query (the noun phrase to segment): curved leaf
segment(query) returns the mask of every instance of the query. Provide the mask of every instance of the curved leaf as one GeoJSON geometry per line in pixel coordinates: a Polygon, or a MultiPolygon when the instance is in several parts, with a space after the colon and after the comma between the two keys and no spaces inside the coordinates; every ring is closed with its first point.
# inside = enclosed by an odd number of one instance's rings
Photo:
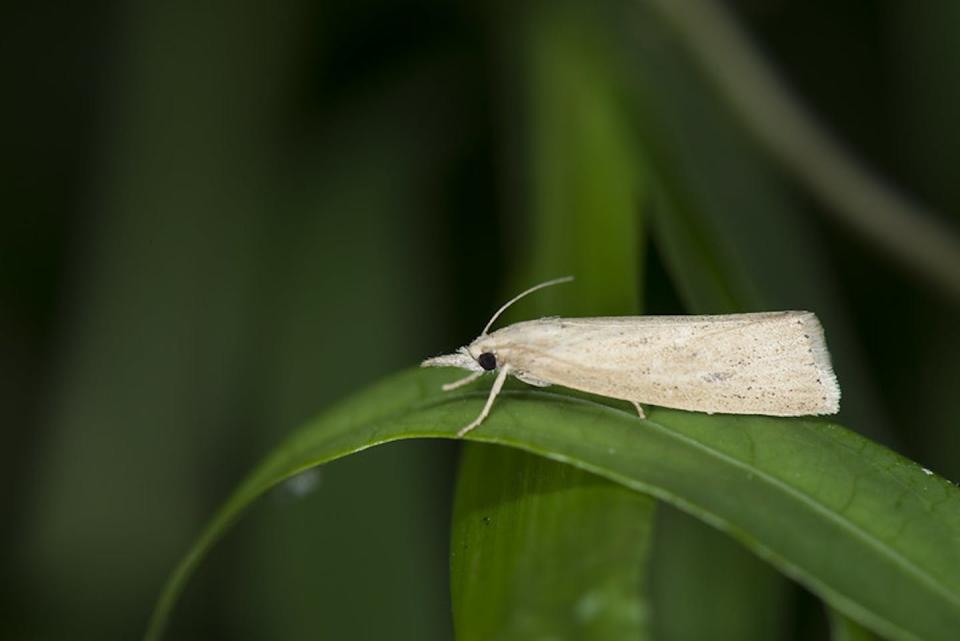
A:
{"type": "MultiPolygon", "coordinates": [[[[892,639],[952,640],[960,624],[960,494],[954,486],[891,451],[826,421],[745,416],[715,416],[654,408],[643,422],[630,409],[557,394],[513,390],[503,393],[489,419],[469,436],[474,440],[511,446],[576,466],[668,502],[734,536],[849,617],[892,639]]],[[[146,637],[157,639],[184,584],[203,556],[250,502],[281,481],[309,467],[383,443],[406,438],[449,437],[478,412],[485,398],[484,386],[446,395],[438,389],[451,372],[415,370],[403,372],[344,402],[290,436],[241,485],[222,508],[175,571],[161,597],[146,637]]]]}

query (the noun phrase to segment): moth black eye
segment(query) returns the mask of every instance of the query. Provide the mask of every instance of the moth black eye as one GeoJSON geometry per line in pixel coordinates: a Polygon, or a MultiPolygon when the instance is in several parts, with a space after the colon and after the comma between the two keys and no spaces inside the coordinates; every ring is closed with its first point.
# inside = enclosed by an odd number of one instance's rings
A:
{"type": "Polygon", "coordinates": [[[494,370],[497,366],[496,358],[494,354],[489,352],[485,352],[480,354],[478,358],[478,362],[484,370],[489,371],[494,370]]]}

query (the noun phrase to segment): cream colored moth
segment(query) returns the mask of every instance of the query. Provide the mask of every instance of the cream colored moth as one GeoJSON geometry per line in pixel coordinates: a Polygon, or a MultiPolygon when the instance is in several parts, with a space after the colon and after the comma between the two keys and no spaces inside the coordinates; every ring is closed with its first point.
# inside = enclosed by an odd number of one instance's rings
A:
{"type": "Polygon", "coordinates": [[[574,279],[566,276],[531,287],[507,302],[494,314],[478,338],[456,352],[423,360],[421,367],[459,367],[472,372],[463,379],[442,386],[445,392],[466,385],[489,371],[499,370],[481,414],[457,433],[461,437],[484,421],[509,374],[533,386],[557,385],[633,403],[641,418],[646,418],[641,403],[709,413],[796,416],[834,414],[839,410],[840,391],[819,321],[812,312],[794,311],[693,316],[647,316],[580,318],[549,318],[520,322],[489,333],[492,323],[512,304],[534,291],[574,279]]]}

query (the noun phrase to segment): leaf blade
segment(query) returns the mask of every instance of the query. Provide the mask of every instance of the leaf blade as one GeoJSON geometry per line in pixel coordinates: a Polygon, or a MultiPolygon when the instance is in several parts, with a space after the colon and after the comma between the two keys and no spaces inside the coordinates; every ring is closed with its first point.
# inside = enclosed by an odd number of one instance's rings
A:
{"type": "Polygon", "coordinates": [[[454,518],[451,555],[452,594],[455,628],[459,639],[587,638],[596,640],[634,638],[645,626],[647,615],[645,602],[639,595],[645,567],[642,561],[649,547],[653,502],[645,496],[581,470],[513,449],[472,443],[470,456],[464,459],[454,518]]]}
{"type": "MultiPolygon", "coordinates": [[[[816,420],[713,416],[657,409],[643,422],[627,411],[586,400],[541,392],[507,391],[485,425],[471,434],[472,440],[510,446],[573,465],[668,502],[734,536],[848,616],[891,639],[951,640],[960,621],[960,494],[955,487],[887,449],[834,424],[816,420]]],[[[484,395],[475,391],[445,395],[438,388],[450,373],[414,370],[402,373],[346,401],[293,434],[249,476],[220,511],[174,573],[159,602],[146,638],[156,640],[181,588],[203,556],[251,501],[284,479],[304,469],[382,443],[408,438],[449,437],[480,408],[484,395]]]]}

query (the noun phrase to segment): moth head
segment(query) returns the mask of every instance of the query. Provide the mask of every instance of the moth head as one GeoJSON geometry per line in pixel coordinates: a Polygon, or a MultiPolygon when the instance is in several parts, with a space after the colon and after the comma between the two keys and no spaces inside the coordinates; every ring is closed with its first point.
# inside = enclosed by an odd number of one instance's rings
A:
{"type": "Polygon", "coordinates": [[[456,367],[475,372],[483,372],[495,370],[499,367],[499,362],[492,348],[483,344],[487,342],[485,337],[481,337],[468,346],[462,347],[456,352],[427,359],[421,363],[421,367],[456,367]]]}
{"type": "Polygon", "coordinates": [[[498,309],[490,319],[479,336],[468,346],[460,348],[456,353],[438,356],[426,360],[421,363],[421,367],[457,367],[471,371],[480,373],[497,369],[502,365],[498,359],[493,345],[494,341],[489,332],[490,328],[498,317],[511,305],[527,295],[545,287],[573,281],[572,275],[540,283],[522,292],[510,300],[498,309]]]}
{"type": "Polygon", "coordinates": [[[477,363],[486,371],[490,371],[497,368],[497,360],[495,354],[492,352],[482,352],[477,358],[477,363]]]}
{"type": "Polygon", "coordinates": [[[497,356],[495,345],[496,341],[495,338],[489,335],[481,335],[470,344],[465,350],[475,361],[482,371],[492,371],[498,368],[501,364],[497,356]]]}

